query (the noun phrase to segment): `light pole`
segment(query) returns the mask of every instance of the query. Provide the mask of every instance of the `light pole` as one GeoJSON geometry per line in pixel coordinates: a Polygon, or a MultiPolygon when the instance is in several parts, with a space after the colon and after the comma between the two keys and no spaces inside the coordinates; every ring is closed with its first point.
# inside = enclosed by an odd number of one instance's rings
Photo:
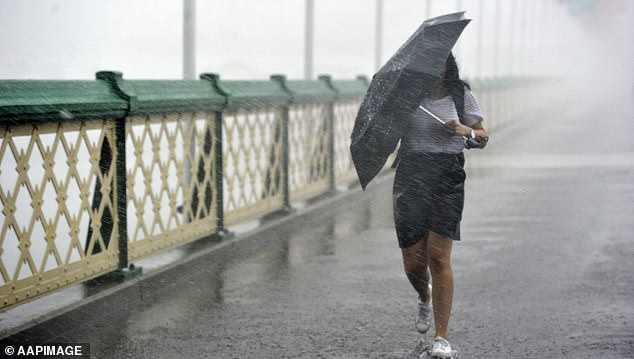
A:
{"type": "Polygon", "coordinates": [[[304,70],[304,75],[305,79],[312,79],[313,75],[313,56],[314,22],[314,0],[306,0],[305,5],[305,27],[304,70]]]}
{"type": "Polygon", "coordinates": [[[483,71],[482,67],[483,59],[482,60],[483,52],[482,50],[483,46],[483,35],[484,13],[484,0],[479,0],[478,9],[478,37],[477,50],[476,48],[477,54],[476,53],[477,61],[477,76],[481,78],[483,77],[483,71]]]}
{"type": "MultiPolygon", "coordinates": [[[[500,21],[495,21],[494,37],[493,64],[493,73],[494,77],[499,77],[500,50],[500,21]]],[[[493,18],[497,20],[501,17],[501,1],[497,0],[496,5],[495,12],[493,18]]]]}
{"type": "MultiPolygon", "coordinates": [[[[460,39],[459,38],[455,48],[454,55],[459,59],[463,58],[462,57],[462,45],[460,41],[460,39]]],[[[456,12],[459,12],[463,10],[463,1],[461,0],[457,0],[456,3],[456,12]]]]}
{"type": "Polygon", "coordinates": [[[383,21],[383,0],[376,0],[376,6],[375,41],[375,71],[379,70],[382,64],[382,43],[383,21]]]}
{"type": "Polygon", "coordinates": [[[196,75],[196,63],[195,59],[196,55],[196,46],[195,42],[196,32],[196,15],[195,17],[196,0],[183,0],[183,79],[195,79],[196,75]]]}
{"type": "MultiPolygon", "coordinates": [[[[509,42],[507,58],[508,58],[508,76],[513,77],[514,75],[514,52],[517,42],[515,29],[516,29],[517,4],[517,1],[516,1],[511,3],[510,16],[509,15],[510,21],[509,38],[508,40],[509,42]]],[[[522,14],[519,12],[519,16],[521,19],[522,14]]]]}

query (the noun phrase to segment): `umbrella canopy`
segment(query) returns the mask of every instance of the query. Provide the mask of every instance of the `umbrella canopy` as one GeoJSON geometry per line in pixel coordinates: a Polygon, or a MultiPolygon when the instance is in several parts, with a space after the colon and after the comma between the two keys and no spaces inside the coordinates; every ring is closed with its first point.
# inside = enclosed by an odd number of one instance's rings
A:
{"type": "Polygon", "coordinates": [[[363,189],[380,172],[390,154],[393,153],[408,124],[411,112],[417,108],[423,96],[437,80],[450,53],[458,38],[470,20],[464,18],[464,11],[428,19],[422,24],[373,77],[367,92],[357,114],[351,138],[350,148],[353,162],[363,189]]]}

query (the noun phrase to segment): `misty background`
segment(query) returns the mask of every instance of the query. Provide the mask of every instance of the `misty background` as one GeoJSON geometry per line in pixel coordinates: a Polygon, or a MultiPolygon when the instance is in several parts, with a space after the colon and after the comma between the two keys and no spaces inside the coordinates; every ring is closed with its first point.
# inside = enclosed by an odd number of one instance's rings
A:
{"type": "MultiPolygon", "coordinates": [[[[464,76],[471,78],[515,76],[591,76],[597,81],[617,82],[630,88],[632,83],[633,33],[630,21],[634,6],[630,0],[522,0],[513,1],[487,0],[345,0],[197,0],[195,4],[195,73],[215,72],[225,79],[264,79],[275,73],[285,74],[290,78],[303,78],[307,72],[314,78],[321,74],[329,74],[336,78],[353,78],[359,75],[371,76],[426,18],[465,9],[467,18],[473,19],[458,43],[455,51],[464,76]],[[313,28],[312,67],[306,70],[306,10],[312,5],[313,28]]],[[[127,79],[183,79],[183,0],[0,0],[0,79],[92,79],[98,70],[120,70],[127,79]]]]}

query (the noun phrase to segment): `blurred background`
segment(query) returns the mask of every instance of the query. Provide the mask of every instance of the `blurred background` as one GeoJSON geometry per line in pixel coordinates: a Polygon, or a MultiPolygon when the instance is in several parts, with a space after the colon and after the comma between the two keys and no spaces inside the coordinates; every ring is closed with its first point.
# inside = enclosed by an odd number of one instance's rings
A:
{"type": "Polygon", "coordinates": [[[631,22],[634,4],[626,0],[389,0],[279,0],[273,1],[251,0],[0,0],[0,79],[93,79],[95,72],[102,70],[122,71],[126,78],[161,79],[195,78],[201,72],[216,72],[226,79],[267,79],[271,73],[282,73],[291,78],[315,78],[320,74],[329,74],[336,78],[351,78],[361,74],[371,76],[426,18],[463,10],[472,19],[455,50],[464,75],[470,78],[519,76],[588,75],[595,81],[622,79],[630,88],[632,83],[633,33],[631,22]]]}

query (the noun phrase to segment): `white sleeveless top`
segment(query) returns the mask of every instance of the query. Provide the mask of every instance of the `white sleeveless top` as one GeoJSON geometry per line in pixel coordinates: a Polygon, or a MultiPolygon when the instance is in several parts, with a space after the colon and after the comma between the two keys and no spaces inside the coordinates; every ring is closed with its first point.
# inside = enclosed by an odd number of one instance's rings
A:
{"type": "MultiPolygon", "coordinates": [[[[450,134],[443,126],[443,125],[419,108],[413,113],[406,131],[401,141],[401,146],[404,153],[419,153],[423,152],[434,153],[461,153],[464,148],[464,140],[462,136],[450,134]]],[[[458,115],[451,95],[443,98],[436,100],[425,98],[421,101],[421,105],[444,121],[454,120],[458,120],[458,115]]],[[[462,123],[470,127],[484,120],[483,115],[479,106],[473,94],[469,89],[465,88],[464,101],[464,114],[462,123]]]]}

